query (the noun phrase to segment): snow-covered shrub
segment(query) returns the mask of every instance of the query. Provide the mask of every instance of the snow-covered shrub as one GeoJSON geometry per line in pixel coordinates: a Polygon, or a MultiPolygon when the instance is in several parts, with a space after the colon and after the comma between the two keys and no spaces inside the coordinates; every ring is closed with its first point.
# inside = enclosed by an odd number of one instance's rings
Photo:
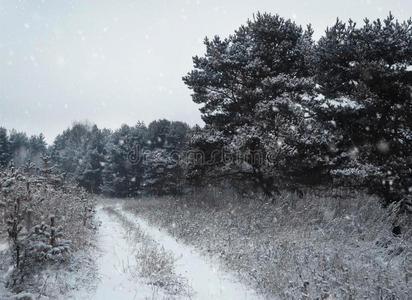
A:
{"type": "Polygon", "coordinates": [[[14,262],[14,271],[9,282],[18,290],[24,283],[27,277],[33,276],[48,263],[61,263],[70,258],[70,253],[84,247],[89,243],[88,238],[93,227],[90,221],[94,207],[94,201],[85,191],[69,179],[54,173],[48,156],[42,157],[43,163],[42,168],[37,168],[30,162],[16,170],[12,164],[9,168],[0,174],[0,198],[2,215],[6,218],[5,226],[8,233],[14,262]]]}
{"type": "Polygon", "coordinates": [[[60,262],[65,260],[70,248],[70,241],[64,239],[62,226],[56,226],[55,221],[55,217],[51,215],[50,220],[50,225],[43,222],[39,225],[35,225],[25,244],[25,252],[26,258],[30,257],[33,261],[38,262],[51,261],[56,262],[60,262]]]}

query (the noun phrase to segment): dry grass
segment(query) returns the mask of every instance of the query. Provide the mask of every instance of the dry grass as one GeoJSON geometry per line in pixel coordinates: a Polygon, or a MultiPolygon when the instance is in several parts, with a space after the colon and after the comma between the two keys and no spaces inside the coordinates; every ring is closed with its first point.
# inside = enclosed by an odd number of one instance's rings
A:
{"type": "Polygon", "coordinates": [[[382,209],[377,198],[359,192],[340,190],[318,191],[307,191],[302,198],[290,193],[284,193],[272,204],[264,199],[239,198],[236,194],[212,190],[195,196],[180,198],[145,199],[127,202],[125,208],[144,217],[150,221],[165,228],[173,235],[187,243],[192,244],[213,256],[218,257],[230,269],[238,272],[241,277],[269,298],[276,296],[291,299],[408,299],[412,294],[412,278],[410,261],[412,250],[412,229],[410,217],[404,216],[396,218],[395,208],[382,209]],[[401,224],[403,231],[402,236],[394,237],[391,232],[393,223],[401,224]]]}

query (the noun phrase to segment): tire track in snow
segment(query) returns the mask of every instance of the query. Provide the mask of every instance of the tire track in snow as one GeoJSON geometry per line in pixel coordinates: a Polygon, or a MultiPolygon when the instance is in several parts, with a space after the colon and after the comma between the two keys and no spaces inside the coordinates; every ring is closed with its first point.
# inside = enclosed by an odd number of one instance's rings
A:
{"type": "Polygon", "coordinates": [[[136,223],[147,234],[167,250],[173,253],[178,259],[176,263],[176,273],[187,279],[189,284],[195,293],[193,298],[203,300],[217,299],[232,300],[246,300],[263,299],[263,297],[258,295],[256,292],[240,283],[233,275],[223,272],[216,266],[208,261],[198,253],[193,247],[182,244],[165,232],[148,224],[145,220],[129,212],[122,211],[120,205],[117,205],[117,209],[129,220],[136,223]]]}
{"type": "Polygon", "coordinates": [[[106,300],[120,299],[124,300],[141,299],[171,299],[168,296],[163,294],[157,287],[149,286],[145,284],[132,274],[136,266],[135,250],[136,248],[132,241],[126,237],[126,229],[122,226],[118,220],[111,216],[103,209],[104,205],[98,207],[96,217],[101,223],[98,233],[98,248],[100,253],[97,254],[96,262],[98,266],[98,273],[99,281],[95,290],[91,293],[83,290],[69,297],[71,299],[81,299],[106,300]]]}

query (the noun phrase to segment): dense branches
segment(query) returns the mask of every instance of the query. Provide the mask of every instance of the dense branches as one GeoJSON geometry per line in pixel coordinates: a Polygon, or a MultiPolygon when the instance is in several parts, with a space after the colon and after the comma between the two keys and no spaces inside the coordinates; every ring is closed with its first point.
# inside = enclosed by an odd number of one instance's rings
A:
{"type": "Polygon", "coordinates": [[[88,243],[88,233],[93,227],[90,219],[91,213],[85,214],[85,211],[90,212],[94,207],[93,198],[73,182],[65,180],[58,174],[54,172],[48,156],[42,156],[43,165],[40,169],[30,162],[17,169],[12,165],[0,174],[0,212],[4,218],[13,257],[15,268],[9,279],[12,286],[17,290],[20,284],[24,283],[27,277],[36,276],[37,272],[48,263],[62,262],[71,257],[69,252],[81,249],[88,243]]]}
{"type": "Polygon", "coordinates": [[[376,20],[372,22],[366,18],[362,27],[358,27],[351,21],[347,24],[337,21],[335,25],[328,29],[325,36],[321,38],[314,53],[316,77],[323,100],[316,110],[320,121],[333,120],[336,128],[335,132],[341,135],[340,143],[335,146],[340,154],[351,152],[356,154],[350,162],[342,163],[360,169],[371,163],[375,166],[375,172],[370,167],[367,175],[374,182],[373,188],[381,191],[389,201],[399,200],[412,184],[407,173],[412,174],[412,147],[412,101],[411,90],[412,74],[411,70],[412,60],[412,20],[401,23],[395,20],[391,14],[385,20],[376,20]],[[347,105],[334,105],[337,99],[344,99],[347,105]]]}
{"type": "Polygon", "coordinates": [[[306,31],[289,20],[285,20],[276,15],[259,14],[224,40],[216,36],[212,41],[205,39],[206,53],[203,57],[193,57],[194,69],[183,80],[193,91],[193,101],[203,105],[200,110],[206,125],[205,129],[197,132],[192,140],[193,147],[210,154],[215,150],[224,148],[230,155],[244,158],[235,165],[232,160],[211,165],[197,164],[189,170],[197,177],[215,177],[219,174],[243,174],[243,178],[260,184],[266,192],[277,184],[286,185],[304,181],[308,178],[318,178],[318,184],[324,177],[349,178],[353,183],[365,185],[384,196],[387,201],[400,200],[410,193],[412,166],[412,126],[411,74],[412,58],[412,21],[397,22],[391,14],[384,21],[378,20],[372,22],[366,19],[360,28],[351,20],[346,24],[338,20],[317,43],[312,42],[310,26],[306,31]],[[257,153],[264,159],[257,163],[249,158],[257,153]]]}

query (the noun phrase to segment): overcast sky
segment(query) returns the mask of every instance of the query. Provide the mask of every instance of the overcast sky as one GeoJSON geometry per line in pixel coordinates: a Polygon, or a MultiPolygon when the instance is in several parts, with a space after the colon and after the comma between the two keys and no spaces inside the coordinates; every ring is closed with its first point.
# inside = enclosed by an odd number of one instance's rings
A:
{"type": "Polygon", "coordinates": [[[117,128],[123,123],[132,125],[141,120],[147,124],[152,120],[162,118],[185,121],[190,124],[201,123],[197,105],[191,102],[190,92],[180,78],[192,69],[191,56],[204,53],[203,40],[205,36],[228,35],[241,25],[257,11],[277,13],[286,18],[292,18],[301,26],[311,22],[315,30],[315,38],[321,36],[327,26],[333,24],[337,17],[359,21],[365,17],[374,18],[387,16],[389,11],[402,20],[409,18],[412,12],[412,1],[364,0],[314,0],[310,1],[294,0],[229,0],[162,0],[140,1],[113,0],[35,1],[0,0],[0,126],[36,134],[43,132],[50,144],[56,135],[76,121],[88,120],[100,127],[117,128]]]}

